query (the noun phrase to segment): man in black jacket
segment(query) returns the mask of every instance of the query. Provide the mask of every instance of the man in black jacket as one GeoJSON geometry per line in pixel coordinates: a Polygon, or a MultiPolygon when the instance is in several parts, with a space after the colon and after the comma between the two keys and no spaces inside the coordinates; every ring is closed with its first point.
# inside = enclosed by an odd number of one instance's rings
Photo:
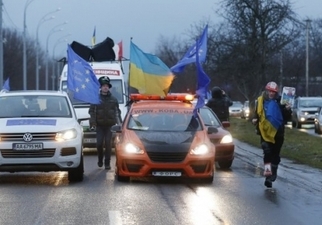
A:
{"type": "Polygon", "coordinates": [[[101,86],[100,95],[100,104],[95,105],[91,104],[89,109],[90,119],[90,125],[91,129],[96,130],[96,135],[97,143],[96,143],[98,154],[98,166],[101,167],[103,166],[103,147],[105,147],[105,156],[104,163],[107,170],[111,169],[110,163],[111,151],[111,142],[112,136],[111,127],[116,124],[121,124],[121,115],[119,107],[118,100],[111,94],[110,89],[113,86],[110,84],[110,80],[107,76],[99,77],[99,82],[101,86]]]}
{"type": "Polygon", "coordinates": [[[229,121],[229,105],[230,107],[233,103],[230,99],[220,87],[214,86],[211,91],[212,97],[207,103],[206,105],[213,110],[221,122],[224,121],[229,121]]]}

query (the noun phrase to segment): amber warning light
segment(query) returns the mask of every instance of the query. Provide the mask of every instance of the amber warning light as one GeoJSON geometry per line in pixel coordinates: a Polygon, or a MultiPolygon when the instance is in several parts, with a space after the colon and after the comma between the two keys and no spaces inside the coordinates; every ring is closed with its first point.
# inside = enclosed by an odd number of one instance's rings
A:
{"type": "Polygon", "coordinates": [[[173,94],[165,96],[153,95],[149,95],[135,94],[131,94],[130,97],[130,99],[135,101],[142,100],[161,100],[184,101],[190,101],[194,100],[194,95],[188,94],[173,94]]]}

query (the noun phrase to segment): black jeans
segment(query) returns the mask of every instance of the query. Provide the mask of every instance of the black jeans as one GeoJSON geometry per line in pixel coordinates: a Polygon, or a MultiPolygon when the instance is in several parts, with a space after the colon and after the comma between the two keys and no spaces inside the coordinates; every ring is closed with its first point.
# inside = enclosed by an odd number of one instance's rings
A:
{"type": "Polygon", "coordinates": [[[104,161],[105,165],[109,165],[111,156],[111,140],[112,136],[111,127],[102,127],[98,126],[97,128],[96,126],[96,137],[97,141],[96,145],[98,153],[98,160],[99,162],[103,162],[103,151],[105,147],[105,157],[104,161]]]}
{"type": "Polygon", "coordinates": [[[280,162],[280,153],[284,140],[284,136],[276,136],[275,139],[275,143],[268,142],[264,141],[262,137],[261,138],[261,145],[263,150],[264,156],[263,160],[265,164],[266,163],[271,163],[275,165],[278,165],[280,162]]]}

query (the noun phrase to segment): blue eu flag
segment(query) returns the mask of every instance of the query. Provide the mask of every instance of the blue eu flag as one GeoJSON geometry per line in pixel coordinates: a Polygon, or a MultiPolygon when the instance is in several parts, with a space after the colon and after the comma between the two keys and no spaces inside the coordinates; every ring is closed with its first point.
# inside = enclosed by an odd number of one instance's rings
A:
{"type": "Polygon", "coordinates": [[[197,41],[195,45],[191,46],[187,52],[183,57],[177,64],[172,67],[171,66],[171,71],[177,73],[182,73],[186,65],[191,63],[195,63],[196,61],[197,55],[199,58],[199,62],[204,62],[206,58],[207,48],[207,39],[208,29],[208,25],[206,25],[201,36],[197,41]]]}
{"type": "Polygon", "coordinates": [[[100,102],[99,95],[99,91],[100,85],[95,75],[91,66],[83,59],[74,52],[70,45],[68,45],[67,55],[68,55],[67,83],[67,88],[72,91],[75,99],[85,102],[93,104],[99,104],[100,102]]]}

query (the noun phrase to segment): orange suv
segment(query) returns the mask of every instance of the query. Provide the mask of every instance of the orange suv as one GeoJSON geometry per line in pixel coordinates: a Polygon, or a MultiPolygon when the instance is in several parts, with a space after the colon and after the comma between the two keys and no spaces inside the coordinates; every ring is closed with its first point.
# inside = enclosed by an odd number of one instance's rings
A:
{"type": "Polygon", "coordinates": [[[193,115],[194,105],[190,102],[194,99],[192,95],[169,95],[165,97],[133,94],[130,97],[132,103],[122,125],[116,125],[112,127],[112,132],[116,132],[115,145],[116,164],[115,171],[116,180],[121,181],[129,181],[131,177],[172,177],[193,178],[208,183],[212,183],[214,175],[215,147],[207,135],[218,131],[215,127],[206,127],[202,121],[199,114],[193,115]]]}

